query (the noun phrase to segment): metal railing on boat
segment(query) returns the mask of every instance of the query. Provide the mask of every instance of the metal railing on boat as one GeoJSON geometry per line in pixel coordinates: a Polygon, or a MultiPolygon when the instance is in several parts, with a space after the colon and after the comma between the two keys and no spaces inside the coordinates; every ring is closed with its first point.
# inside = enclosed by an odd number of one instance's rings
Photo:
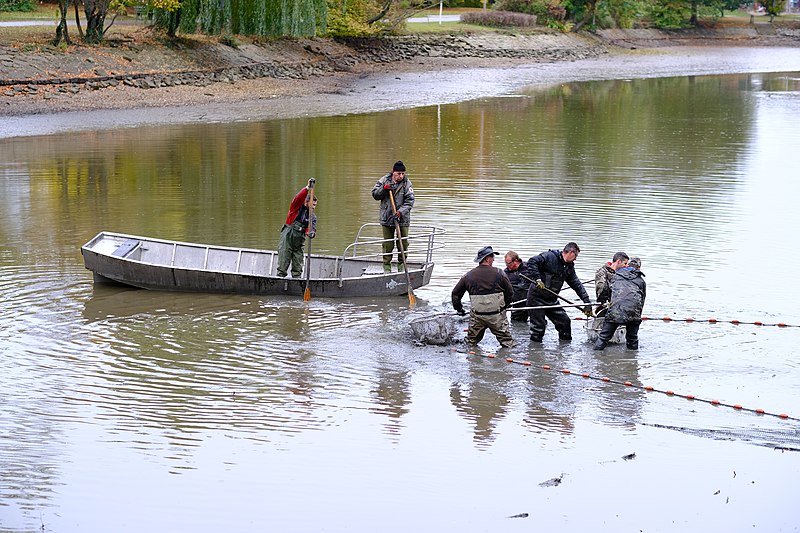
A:
{"type": "MultiPolygon", "coordinates": [[[[369,252],[370,247],[379,247],[385,242],[395,241],[394,237],[390,239],[367,237],[363,235],[366,229],[373,229],[382,227],[377,223],[367,223],[360,227],[354,242],[346,247],[341,257],[337,258],[336,275],[341,286],[343,278],[344,265],[346,261],[375,259],[384,257],[382,250],[372,253],[359,253],[359,248],[365,249],[369,252]]],[[[409,236],[401,238],[404,243],[415,241],[425,243],[424,259],[421,260],[424,269],[433,261],[433,252],[444,247],[444,243],[439,242],[435,239],[447,232],[444,228],[433,226],[412,226],[413,232],[409,231],[409,236]]],[[[407,261],[413,263],[413,257],[417,256],[422,252],[412,246],[403,246],[407,251],[406,255],[407,261]]]]}

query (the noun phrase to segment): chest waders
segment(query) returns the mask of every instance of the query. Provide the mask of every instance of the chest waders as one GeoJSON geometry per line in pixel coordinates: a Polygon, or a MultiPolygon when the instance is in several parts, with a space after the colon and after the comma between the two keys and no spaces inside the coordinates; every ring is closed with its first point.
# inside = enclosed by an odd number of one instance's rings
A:
{"type": "MultiPolygon", "coordinates": [[[[471,310],[470,315],[470,321],[467,333],[467,343],[474,345],[481,341],[487,328],[492,332],[503,347],[511,347],[513,343],[506,315],[502,312],[505,304],[505,296],[501,291],[489,294],[474,295],[470,293],[471,310]]],[[[498,290],[501,273],[498,269],[498,276],[491,290],[498,290]]]]}

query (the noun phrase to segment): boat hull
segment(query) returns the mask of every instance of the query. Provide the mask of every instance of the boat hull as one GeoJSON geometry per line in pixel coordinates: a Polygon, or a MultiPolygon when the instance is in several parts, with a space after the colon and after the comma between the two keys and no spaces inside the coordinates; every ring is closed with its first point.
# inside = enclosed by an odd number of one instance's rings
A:
{"type": "MultiPolygon", "coordinates": [[[[275,274],[277,252],[266,250],[241,249],[157,240],[121,234],[101,233],[81,248],[85,267],[93,272],[95,283],[110,282],[150,290],[259,295],[277,295],[302,296],[308,284],[311,296],[330,298],[356,297],[397,296],[408,293],[408,281],[404,272],[383,273],[382,262],[321,255],[311,255],[311,279],[280,277],[275,274]],[[190,251],[184,254],[181,249],[190,251]]],[[[434,263],[408,263],[412,289],[419,288],[430,283],[434,263]]]]}

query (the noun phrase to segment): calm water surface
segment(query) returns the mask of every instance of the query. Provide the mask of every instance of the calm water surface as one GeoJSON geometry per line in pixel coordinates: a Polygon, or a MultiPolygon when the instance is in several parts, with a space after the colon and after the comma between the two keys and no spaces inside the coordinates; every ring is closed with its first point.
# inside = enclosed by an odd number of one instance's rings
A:
{"type": "MultiPolygon", "coordinates": [[[[797,148],[800,144],[800,72],[572,83],[469,102],[373,114],[260,122],[128,129],[0,140],[0,355],[0,531],[412,531],[795,531],[800,523],[794,504],[800,481],[800,423],[543,369],[542,365],[800,418],[800,343],[797,148]],[[189,241],[274,248],[291,197],[313,175],[318,181],[320,225],[314,251],[339,254],[362,224],[378,217],[370,188],[396,159],[404,159],[417,194],[413,223],[443,226],[448,232],[430,285],[417,291],[418,307],[410,312],[407,299],[344,301],[173,294],[94,286],[78,249],[101,229],[189,241]],[[572,240],[582,245],[578,274],[585,280],[618,249],[641,257],[648,284],[646,316],[696,319],[706,322],[644,322],[638,354],[614,346],[596,355],[576,321],[573,343],[560,345],[550,326],[543,345],[528,344],[526,327],[514,325],[518,346],[496,360],[414,343],[407,321],[440,307],[480,246],[517,250],[525,258],[572,240]],[[708,318],[793,326],[708,324],[708,318]],[[506,363],[503,357],[532,362],[530,367],[506,363]]],[[[489,337],[480,353],[494,353],[500,346],[489,337]]]]}

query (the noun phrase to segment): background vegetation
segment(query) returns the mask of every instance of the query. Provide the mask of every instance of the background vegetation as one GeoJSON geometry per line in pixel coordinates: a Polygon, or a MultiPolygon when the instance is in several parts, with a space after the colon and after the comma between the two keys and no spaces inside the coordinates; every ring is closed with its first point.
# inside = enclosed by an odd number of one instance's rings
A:
{"type": "MultiPolygon", "coordinates": [[[[244,0],[64,0],[49,4],[38,4],[31,0],[0,0],[0,18],[37,18],[43,16],[61,21],[51,42],[72,42],[67,21],[77,20],[77,27],[70,25],[83,42],[100,43],[119,15],[141,17],[170,37],[182,34],[204,34],[218,37],[225,42],[236,42],[235,35],[275,37],[350,36],[371,36],[409,31],[408,19],[416,15],[438,13],[439,4],[428,0],[244,0]]],[[[771,21],[778,15],[785,19],[798,17],[784,13],[787,0],[766,0],[755,7],[732,0],[449,0],[443,4],[448,13],[462,13],[462,23],[432,24],[413,24],[413,31],[447,31],[456,28],[529,28],[537,25],[563,31],[576,31],[585,29],[649,27],[663,29],[676,29],[719,24],[724,17],[738,16],[748,20],[754,8],[771,21]]]]}

